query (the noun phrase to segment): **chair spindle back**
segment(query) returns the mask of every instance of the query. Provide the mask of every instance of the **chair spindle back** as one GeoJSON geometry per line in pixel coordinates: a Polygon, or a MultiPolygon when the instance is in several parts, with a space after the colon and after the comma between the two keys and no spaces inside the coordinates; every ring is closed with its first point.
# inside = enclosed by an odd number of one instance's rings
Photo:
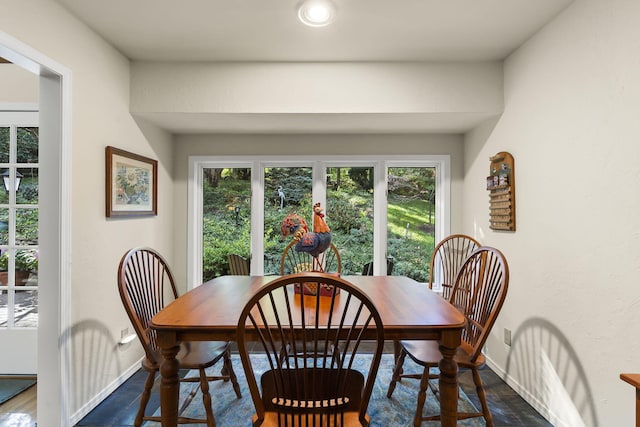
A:
{"type": "Polygon", "coordinates": [[[434,249],[430,265],[430,277],[429,286],[430,288],[441,286],[442,290],[442,297],[449,301],[451,295],[451,291],[455,282],[458,272],[467,258],[473,251],[481,246],[478,241],[469,236],[459,234],[455,234],[447,237],[438,243],[434,249]]]}
{"type": "Polygon", "coordinates": [[[462,334],[462,340],[472,346],[474,351],[471,357],[472,362],[479,356],[505,300],[507,293],[509,278],[509,271],[506,259],[499,250],[489,247],[481,247],[473,252],[462,266],[455,282],[450,301],[455,306],[466,316],[467,322],[462,334]]]}
{"type": "Polygon", "coordinates": [[[280,277],[261,288],[248,302],[240,315],[237,332],[237,343],[256,410],[257,426],[268,412],[277,413],[279,425],[292,426],[312,425],[323,426],[343,426],[345,413],[356,414],[362,425],[368,425],[366,412],[380,360],[384,342],[382,323],[379,313],[368,297],[356,287],[343,279],[323,273],[311,272],[280,277]],[[311,295],[295,292],[294,287],[300,283],[314,283],[332,290],[330,296],[311,295]],[[267,358],[268,370],[261,375],[259,388],[251,360],[257,352],[267,358]],[[362,350],[362,338],[372,339],[375,344],[372,354],[370,349],[362,350]],[[290,345],[302,347],[293,349],[293,353],[304,354],[304,357],[284,357],[290,345]]]}
{"type": "Polygon", "coordinates": [[[156,332],[150,328],[150,320],[170,302],[178,297],[173,276],[164,258],[153,249],[141,247],[129,250],[121,260],[118,271],[118,288],[125,310],[144,349],[147,357],[151,361],[158,362],[156,355],[158,347],[156,343],[156,332]]]}

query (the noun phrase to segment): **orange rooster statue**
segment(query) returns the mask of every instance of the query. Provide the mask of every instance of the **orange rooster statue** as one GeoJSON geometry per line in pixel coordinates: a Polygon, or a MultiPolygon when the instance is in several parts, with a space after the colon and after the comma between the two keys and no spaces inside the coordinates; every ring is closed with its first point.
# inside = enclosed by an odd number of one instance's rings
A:
{"type": "Polygon", "coordinates": [[[331,242],[331,236],[330,229],[324,219],[323,209],[318,202],[313,207],[314,214],[313,217],[313,231],[309,231],[306,221],[299,215],[294,213],[287,216],[281,225],[281,233],[284,238],[293,234],[293,240],[297,242],[294,249],[299,252],[307,252],[316,258],[330,246],[331,242]]]}

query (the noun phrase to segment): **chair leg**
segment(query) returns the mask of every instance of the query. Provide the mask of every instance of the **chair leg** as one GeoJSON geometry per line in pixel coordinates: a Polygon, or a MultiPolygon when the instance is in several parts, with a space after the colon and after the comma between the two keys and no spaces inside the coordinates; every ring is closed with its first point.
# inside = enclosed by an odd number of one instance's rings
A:
{"type": "Polygon", "coordinates": [[[429,367],[425,365],[425,367],[420,380],[420,389],[418,394],[416,412],[414,416],[414,427],[419,427],[422,423],[422,414],[426,400],[427,390],[429,386],[429,381],[430,377],[429,372],[429,367]]]}
{"type": "Polygon", "coordinates": [[[150,398],[151,390],[155,381],[156,371],[148,371],[148,375],[145,381],[144,389],[141,396],[139,408],[134,422],[134,427],[140,427],[143,421],[147,405],[150,398]]]}
{"type": "Polygon", "coordinates": [[[211,397],[209,391],[209,385],[207,376],[206,372],[204,368],[200,368],[200,387],[202,392],[203,398],[203,404],[205,409],[207,422],[207,427],[215,427],[215,419],[213,414],[212,407],[211,397]]]}
{"type": "Polygon", "coordinates": [[[396,358],[394,369],[387,393],[387,397],[391,398],[392,394],[395,389],[397,381],[399,381],[403,369],[403,365],[407,352],[399,345],[399,352],[396,358]]]}
{"type": "Polygon", "coordinates": [[[481,378],[479,374],[478,369],[474,368],[472,369],[473,379],[476,387],[476,391],[478,396],[481,403],[483,414],[487,427],[493,427],[493,423],[492,416],[487,403],[483,385],[481,378]]]}
{"type": "Polygon", "coordinates": [[[223,356],[223,374],[228,376],[231,382],[232,382],[233,388],[238,399],[242,397],[239,384],[235,373],[232,365],[230,353],[228,349],[223,356]]]}

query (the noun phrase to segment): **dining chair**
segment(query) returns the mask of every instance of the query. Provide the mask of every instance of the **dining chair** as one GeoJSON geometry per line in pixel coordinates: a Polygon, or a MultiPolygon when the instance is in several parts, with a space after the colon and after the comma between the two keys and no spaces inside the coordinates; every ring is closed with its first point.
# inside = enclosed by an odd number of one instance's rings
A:
{"type": "MultiPolygon", "coordinates": [[[[458,272],[469,255],[475,250],[481,246],[479,242],[472,237],[462,234],[453,234],[441,240],[435,247],[430,261],[429,278],[429,288],[432,289],[436,288],[441,290],[441,295],[445,300],[449,300],[451,295],[451,291],[458,272]]],[[[400,355],[400,345],[398,341],[394,340],[393,344],[395,360],[400,355]]]]}
{"type": "Polygon", "coordinates": [[[228,254],[229,273],[232,275],[242,275],[246,276],[250,275],[250,260],[238,254],[228,254]]]}
{"type": "MultiPolygon", "coordinates": [[[[484,417],[487,426],[493,426],[492,416],[487,404],[483,384],[478,370],[486,364],[482,349],[501,309],[507,294],[509,278],[509,271],[507,261],[499,250],[489,247],[480,247],[469,256],[460,269],[451,293],[450,303],[464,314],[467,322],[462,332],[462,343],[454,357],[460,369],[470,369],[483,412],[465,413],[458,413],[458,419],[477,417],[484,417]]],[[[387,394],[390,399],[397,383],[402,378],[420,379],[420,387],[416,412],[414,418],[414,426],[419,426],[424,420],[440,420],[440,415],[422,416],[429,380],[437,378],[437,374],[430,374],[430,369],[437,367],[442,357],[437,340],[428,341],[400,341],[400,353],[396,361],[392,378],[387,394]],[[403,364],[407,355],[416,363],[424,368],[421,374],[403,374],[403,364]]]]}
{"type": "MultiPolygon", "coordinates": [[[[158,252],[150,248],[138,247],[127,251],[120,261],[118,272],[118,287],[122,303],[145,353],[141,366],[148,373],[134,425],[138,427],[145,421],[161,421],[160,417],[146,416],[145,411],[162,357],[156,341],[156,333],[150,326],[151,318],[178,296],[173,275],[170,270],[166,261],[158,252]]],[[[218,380],[231,381],[237,398],[241,397],[240,387],[238,383],[231,363],[229,342],[198,342],[182,342],[176,358],[180,369],[198,370],[199,376],[181,378],[181,382],[198,382],[202,393],[206,416],[206,420],[179,417],[178,423],[202,423],[214,427],[215,421],[211,406],[211,399],[208,382],[218,380]],[[221,358],[223,362],[222,373],[218,376],[208,376],[205,370],[217,363],[221,358]]],[[[194,387],[184,400],[179,410],[180,415],[195,396],[198,387],[194,387]]]]}
{"type": "Polygon", "coordinates": [[[341,260],[339,252],[335,245],[331,243],[328,249],[320,254],[316,257],[312,256],[309,252],[299,251],[295,249],[296,241],[291,241],[285,248],[281,257],[281,266],[280,271],[281,275],[293,274],[306,271],[327,272],[341,274],[341,260]]]}
{"type": "MultiPolygon", "coordinates": [[[[372,276],[373,274],[373,262],[368,262],[364,264],[363,269],[361,275],[366,276],[372,276]]],[[[391,275],[393,270],[394,264],[393,260],[391,259],[387,259],[387,266],[386,275],[391,275]]]]}
{"type": "Polygon", "coordinates": [[[245,305],[239,317],[236,336],[240,356],[256,411],[252,419],[253,426],[369,426],[370,420],[367,410],[383,349],[384,340],[382,320],[374,304],[369,297],[348,281],[332,275],[318,272],[306,272],[280,277],[260,288],[245,305]],[[294,292],[294,286],[302,282],[328,286],[333,290],[330,296],[312,295],[294,292]],[[307,356],[303,358],[281,358],[282,351],[292,342],[299,343],[305,348],[295,350],[307,356]],[[255,372],[253,362],[259,358],[266,359],[267,371],[255,372]],[[367,348],[363,350],[362,341],[364,331],[369,335],[367,348]]]}
{"type": "MultiPolygon", "coordinates": [[[[303,272],[325,272],[340,276],[341,271],[341,259],[338,251],[335,245],[331,243],[328,249],[320,254],[316,257],[307,252],[296,250],[295,246],[297,242],[294,240],[287,245],[283,252],[281,259],[281,267],[280,271],[281,275],[293,274],[303,272]]],[[[299,344],[297,345],[288,345],[283,352],[283,357],[296,355],[298,358],[304,354],[299,350],[304,347],[299,344]]],[[[309,283],[299,283],[299,289],[306,291],[310,289],[309,283]]],[[[316,287],[315,292],[321,292],[320,288],[316,287]]]]}
{"type": "Polygon", "coordinates": [[[460,268],[471,253],[481,246],[479,242],[473,238],[469,236],[461,234],[455,234],[447,237],[439,242],[434,249],[430,264],[430,273],[429,286],[432,290],[434,287],[442,289],[442,297],[449,301],[452,288],[458,272],[460,268]]]}

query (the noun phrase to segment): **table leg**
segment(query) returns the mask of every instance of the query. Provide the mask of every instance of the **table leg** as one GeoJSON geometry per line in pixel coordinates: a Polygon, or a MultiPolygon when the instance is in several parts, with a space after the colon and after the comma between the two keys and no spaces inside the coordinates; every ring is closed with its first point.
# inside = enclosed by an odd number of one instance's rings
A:
{"type": "Polygon", "coordinates": [[[179,345],[167,348],[162,348],[162,354],[163,358],[160,369],[161,377],[160,395],[161,399],[161,415],[163,427],[172,427],[177,425],[178,415],[179,391],[179,362],[175,359],[180,348],[179,345]]]}
{"type": "Polygon", "coordinates": [[[393,341],[394,361],[394,366],[396,364],[401,352],[401,347],[400,342],[399,340],[395,340],[393,341]]]}
{"type": "Polygon", "coordinates": [[[640,427],[640,390],[638,389],[636,389],[636,412],[635,423],[636,427],[640,427]]]}
{"type": "Polygon", "coordinates": [[[456,362],[453,358],[456,352],[456,348],[445,347],[442,343],[439,348],[443,356],[439,363],[439,369],[440,373],[439,380],[441,423],[441,427],[453,427],[457,425],[458,386],[457,378],[458,366],[456,362]]]}

